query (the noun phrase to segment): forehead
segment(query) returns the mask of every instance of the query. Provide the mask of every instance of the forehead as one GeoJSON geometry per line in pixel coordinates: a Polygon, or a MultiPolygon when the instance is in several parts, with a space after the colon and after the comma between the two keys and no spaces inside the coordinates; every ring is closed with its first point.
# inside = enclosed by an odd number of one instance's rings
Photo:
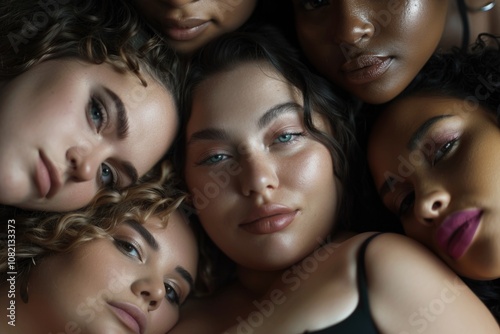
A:
{"type": "Polygon", "coordinates": [[[250,62],[237,65],[235,68],[212,75],[201,83],[194,92],[191,119],[203,120],[203,124],[218,123],[223,118],[225,124],[230,123],[230,119],[237,119],[240,124],[243,116],[246,119],[257,118],[271,106],[290,101],[300,102],[299,95],[296,88],[289,83],[273,68],[264,62],[250,62]]]}

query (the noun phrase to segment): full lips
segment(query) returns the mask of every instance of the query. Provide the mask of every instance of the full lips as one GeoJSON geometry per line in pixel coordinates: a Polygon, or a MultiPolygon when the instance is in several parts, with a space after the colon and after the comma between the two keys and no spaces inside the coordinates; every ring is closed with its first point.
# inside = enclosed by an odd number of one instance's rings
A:
{"type": "Polygon", "coordinates": [[[273,215],[261,218],[258,219],[252,222],[240,225],[242,229],[253,234],[269,234],[278,232],[284,229],[293,222],[299,211],[292,211],[294,212],[273,215]]]}
{"type": "Polygon", "coordinates": [[[355,84],[363,84],[368,83],[377,79],[383,75],[388,70],[392,63],[392,57],[386,57],[362,56],[346,64],[343,68],[344,74],[347,80],[355,84]]]}
{"type": "Polygon", "coordinates": [[[180,22],[171,22],[163,25],[163,31],[170,39],[178,41],[186,41],[191,40],[197,37],[204,32],[209,25],[210,21],[197,20],[193,19],[184,23],[180,22]]]}
{"type": "Polygon", "coordinates": [[[51,180],[48,168],[45,164],[41,156],[38,160],[36,168],[36,175],[35,179],[36,183],[39,193],[42,198],[46,197],[50,190],[51,184],[51,180]]]}
{"type": "Polygon", "coordinates": [[[464,210],[448,215],[439,228],[437,234],[437,240],[439,247],[451,257],[457,259],[461,257],[465,253],[472,243],[474,236],[481,221],[482,215],[482,210],[464,210]]]}

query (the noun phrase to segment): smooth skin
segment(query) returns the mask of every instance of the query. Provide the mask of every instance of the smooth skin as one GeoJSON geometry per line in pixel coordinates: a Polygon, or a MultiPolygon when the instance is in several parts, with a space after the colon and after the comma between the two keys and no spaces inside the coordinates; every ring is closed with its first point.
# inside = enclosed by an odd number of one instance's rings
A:
{"type": "Polygon", "coordinates": [[[499,211],[498,200],[500,187],[498,173],[500,166],[500,155],[497,148],[500,141],[500,131],[497,120],[492,113],[470,100],[420,94],[400,100],[389,106],[381,115],[372,131],[369,141],[369,162],[374,181],[379,190],[388,179],[390,186],[380,194],[384,204],[395,214],[399,216],[406,234],[430,248],[458,273],[464,276],[477,279],[495,279],[500,277],[500,247],[497,235],[500,231],[498,223],[499,211]],[[481,219],[470,245],[460,257],[456,258],[438,243],[438,232],[446,218],[451,214],[465,210],[478,210],[482,212],[481,219]],[[420,133],[419,140],[412,146],[408,144],[416,133],[420,133]]]}
{"type": "MultiPolygon", "coordinates": [[[[195,89],[192,112],[187,128],[186,180],[203,226],[218,247],[236,263],[238,281],[212,297],[187,303],[185,313],[171,333],[223,333],[233,326],[231,333],[302,333],[327,327],[343,320],[353,312],[359,300],[356,273],[356,255],[361,244],[370,234],[362,234],[345,241],[345,235],[338,233],[330,240],[328,235],[335,226],[337,208],[335,204],[342,191],[333,172],[332,158],[327,148],[308,134],[302,120],[301,94],[266,63],[248,62],[209,77],[195,89]],[[328,244],[320,246],[326,238],[328,244]]],[[[421,245],[403,236],[386,234],[378,237],[370,244],[367,256],[371,309],[377,328],[383,333],[424,330],[430,333],[469,333],[480,328],[483,333],[499,333],[498,325],[485,307],[451,270],[421,245]],[[430,321],[417,312],[442,297],[447,298],[446,311],[430,321]]],[[[328,133],[330,127],[317,115],[312,119],[319,129],[328,133]]]]}
{"type": "MultiPolygon", "coordinates": [[[[16,300],[16,327],[8,326],[4,318],[0,326],[4,334],[30,333],[35,334],[78,332],[89,334],[116,333],[137,333],[137,323],[127,326],[129,316],[119,317],[125,312],[118,310],[126,305],[143,314],[144,320],[140,327],[140,334],[164,334],[178,321],[180,306],[190,293],[196,272],[198,255],[195,237],[185,218],[179,213],[175,211],[164,228],[158,217],[153,217],[143,225],[127,222],[120,225],[110,238],[92,240],[67,253],[63,253],[47,257],[34,266],[29,276],[28,303],[24,304],[18,296],[16,300]],[[155,243],[148,242],[147,234],[155,243]]],[[[7,286],[3,284],[1,290],[2,305],[7,305],[7,286]]]]}
{"type": "Polygon", "coordinates": [[[133,73],[120,73],[109,64],[95,65],[75,59],[60,59],[43,62],[1,86],[0,99],[0,203],[32,210],[51,211],[68,211],[80,208],[88,204],[99,189],[110,187],[120,189],[132,184],[163,157],[177,133],[178,118],[172,94],[152,78],[144,74],[148,84],[145,88],[133,73]],[[126,131],[120,130],[122,122],[126,131]]]}
{"type": "Polygon", "coordinates": [[[444,29],[448,5],[446,1],[424,0],[392,1],[350,0],[338,0],[308,1],[294,0],[295,23],[298,40],[305,55],[316,69],[325,77],[367,103],[377,104],[389,101],[400,93],[411,81],[427,61],[436,49],[444,29]]]}
{"type": "Polygon", "coordinates": [[[175,50],[181,54],[189,56],[206,44],[225,33],[235,30],[245,23],[253,12],[258,0],[140,0],[136,0],[135,3],[137,7],[149,22],[165,36],[167,41],[175,50]]]}

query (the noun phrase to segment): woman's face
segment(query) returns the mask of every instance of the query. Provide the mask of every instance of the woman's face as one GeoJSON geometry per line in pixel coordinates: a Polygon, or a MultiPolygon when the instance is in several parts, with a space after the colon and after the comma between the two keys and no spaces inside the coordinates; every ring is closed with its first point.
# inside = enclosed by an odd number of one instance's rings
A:
{"type": "Polygon", "coordinates": [[[165,334],[178,320],[180,307],[191,290],[196,273],[197,259],[197,247],[194,234],[183,216],[175,211],[164,228],[158,218],[152,218],[143,225],[135,222],[123,222],[111,238],[97,239],[86,243],[71,252],[50,256],[36,264],[29,278],[28,303],[21,305],[33,323],[37,324],[47,332],[65,332],[69,325],[74,331],[91,334],[117,333],[165,334]]]}
{"type": "Polygon", "coordinates": [[[172,142],[177,130],[178,120],[172,94],[150,77],[146,77],[148,85],[144,87],[135,75],[128,73],[119,73],[109,64],[95,65],[73,59],[45,61],[5,84],[0,93],[0,203],[28,209],[48,211],[68,211],[86,206],[100,188],[109,187],[123,188],[133,183],[150,169],[164,154],[172,142]]]}
{"type": "Polygon", "coordinates": [[[469,100],[421,95],[401,99],[388,107],[377,121],[369,140],[369,163],[375,183],[386,206],[400,218],[407,235],[421,242],[433,250],[458,273],[467,277],[479,279],[500,278],[500,226],[498,222],[500,215],[498,200],[500,196],[500,132],[495,117],[485,109],[469,100]]]}
{"type": "Polygon", "coordinates": [[[316,67],[318,71],[333,82],[367,103],[377,104],[389,101],[400,93],[411,81],[434,52],[441,38],[446,20],[448,1],[424,0],[329,0],[313,1],[293,0],[294,5],[296,29],[302,49],[311,63],[316,67]]]}
{"type": "MultiPolygon", "coordinates": [[[[309,135],[303,123],[302,95],[266,64],[252,62],[239,65],[233,69],[213,75],[201,83],[194,92],[192,112],[187,128],[186,180],[203,227],[221,250],[241,266],[259,270],[276,270],[288,267],[312,252],[333,228],[339,195],[338,182],[334,176],[332,158],[327,148],[309,135]]],[[[314,117],[315,126],[324,131],[328,131],[328,127],[320,117],[314,117]]]]}
{"type": "Polygon", "coordinates": [[[169,44],[177,51],[182,54],[192,54],[204,45],[225,33],[235,30],[245,23],[251,15],[256,5],[257,0],[169,0],[136,0],[136,5],[150,23],[166,36],[169,44]]]}

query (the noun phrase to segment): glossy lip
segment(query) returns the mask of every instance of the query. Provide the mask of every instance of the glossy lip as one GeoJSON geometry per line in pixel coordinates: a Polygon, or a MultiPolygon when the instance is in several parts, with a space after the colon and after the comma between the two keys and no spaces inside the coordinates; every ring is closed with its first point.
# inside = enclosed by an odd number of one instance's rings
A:
{"type": "Polygon", "coordinates": [[[45,155],[43,151],[39,151],[40,160],[37,165],[36,178],[37,186],[41,197],[51,198],[58,192],[62,185],[61,177],[56,168],[49,158],[45,155]]]}
{"type": "Polygon", "coordinates": [[[355,84],[364,84],[375,80],[382,76],[388,70],[392,63],[393,59],[392,57],[385,56],[361,55],[349,61],[342,65],[341,70],[344,74],[347,80],[355,84]]]}
{"type": "Polygon", "coordinates": [[[137,334],[144,334],[146,330],[147,320],[145,313],[140,310],[140,308],[135,305],[129,303],[115,302],[109,302],[110,308],[114,313],[125,325],[131,329],[137,334]]]}
{"type": "Polygon", "coordinates": [[[189,19],[178,20],[174,19],[165,19],[163,26],[163,31],[170,39],[178,41],[187,41],[195,38],[204,32],[209,25],[211,21],[202,19],[191,18],[189,19]]]}
{"type": "Polygon", "coordinates": [[[440,226],[437,231],[437,240],[438,246],[452,258],[457,259],[461,257],[467,250],[471,246],[473,238],[481,221],[483,212],[479,209],[471,209],[469,210],[464,210],[453,213],[447,216],[440,226]]]}
{"type": "Polygon", "coordinates": [[[299,213],[299,211],[291,209],[286,206],[278,204],[268,204],[254,209],[251,213],[239,227],[248,232],[255,234],[269,234],[281,231],[291,224],[295,218],[299,213]]]}

